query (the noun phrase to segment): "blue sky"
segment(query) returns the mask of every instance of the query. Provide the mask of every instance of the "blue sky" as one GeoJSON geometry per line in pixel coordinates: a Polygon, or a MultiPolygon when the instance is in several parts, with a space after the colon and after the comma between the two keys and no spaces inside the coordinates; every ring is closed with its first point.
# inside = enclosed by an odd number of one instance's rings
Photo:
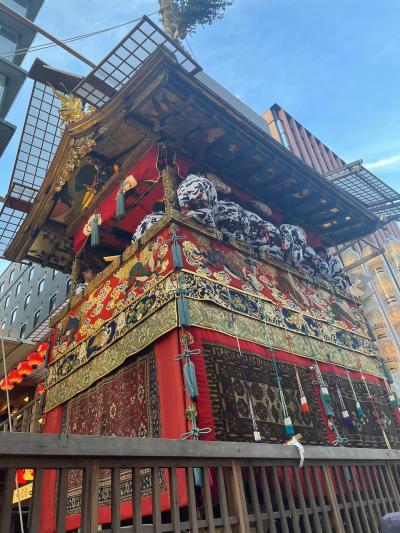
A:
{"type": "MultiPolygon", "coordinates": [[[[400,191],[400,108],[399,104],[400,60],[400,2],[393,0],[336,0],[332,3],[325,0],[236,0],[234,6],[228,9],[224,19],[209,27],[199,29],[188,41],[196,58],[205,71],[260,114],[276,101],[348,162],[362,158],[375,173],[400,191]]],[[[37,19],[38,24],[60,38],[74,36],[131,20],[157,10],[158,0],[138,0],[131,2],[124,0],[69,0],[65,2],[46,0],[37,19]]],[[[7,119],[20,126],[0,163],[0,192],[4,193],[8,185],[31,87],[29,80],[21,91],[7,119]]],[[[125,35],[129,26],[96,37],[72,43],[78,50],[96,63],[125,35]]],[[[53,48],[40,52],[28,54],[23,65],[27,70],[36,56],[59,68],[85,74],[89,69],[64,51],[53,48]]],[[[38,35],[35,45],[46,41],[38,35]]]]}

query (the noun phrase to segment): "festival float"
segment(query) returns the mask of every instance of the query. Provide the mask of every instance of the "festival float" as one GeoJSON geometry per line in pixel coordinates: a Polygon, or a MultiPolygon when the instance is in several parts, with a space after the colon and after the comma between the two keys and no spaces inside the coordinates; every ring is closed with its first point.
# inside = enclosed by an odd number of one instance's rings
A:
{"type": "MultiPolygon", "coordinates": [[[[348,291],[349,281],[338,258],[328,249],[371,233],[381,223],[378,217],[278,144],[254,118],[193,69],[186,69],[168,49],[159,46],[128,80],[102,98],[100,78],[93,77],[75,93],[94,106],[87,112],[65,99],[61,111],[67,124],[56,153],[33,204],[5,255],[11,260],[27,260],[72,273],[70,303],[53,320],[47,353],[48,369],[44,394],[44,433],[142,437],[282,443],[296,439],[307,445],[395,448],[400,444],[397,401],[390,388],[390,374],[381,363],[359,304],[348,291]]],[[[77,470],[68,477],[67,529],[78,528],[82,506],[81,473],[77,470]]],[[[103,471],[99,489],[100,523],[110,523],[110,473],[103,471]]],[[[132,489],[130,473],[121,471],[121,519],[132,518],[132,489]]],[[[52,473],[44,473],[43,502],[55,502],[56,478],[52,473]]],[[[151,512],[151,478],[142,470],[143,514],[151,512]]],[[[169,509],[169,485],[164,474],[160,474],[161,510],[169,509]]],[[[43,512],[41,531],[52,531],[53,514],[43,512]]]]}

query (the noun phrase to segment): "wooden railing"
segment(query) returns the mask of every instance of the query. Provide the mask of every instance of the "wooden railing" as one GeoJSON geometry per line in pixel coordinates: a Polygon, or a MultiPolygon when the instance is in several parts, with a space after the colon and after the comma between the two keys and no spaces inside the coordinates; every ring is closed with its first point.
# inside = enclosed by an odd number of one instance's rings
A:
{"type": "MultiPolygon", "coordinates": [[[[12,432],[40,432],[41,428],[39,410],[39,400],[32,400],[11,414],[12,432]]],[[[10,424],[7,417],[4,421],[0,422],[0,432],[8,432],[10,424]]]]}
{"type": "Polygon", "coordinates": [[[3,433],[0,439],[0,468],[5,474],[1,499],[0,532],[9,532],[13,512],[12,501],[16,468],[35,468],[35,476],[27,532],[40,532],[39,519],[41,509],[51,516],[56,512],[56,533],[65,532],[66,523],[69,469],[83,469],[82,494],[81,533],[98,532],[98,499],[99,477],[104,469],[111,469],[111,508],[109,532],[216,532],[327,533],[379,533],[380,518],[387,513],[400,510],[400,451],[325,447],[305,447],[305,465],[299,469],[298,451],[294,446],[219,442],[195,442],[158,439],[144,439],[33,434],[3,433]],[[121,526],[120,473],[127,468],[132,480],[133,495],[127,504],[133,506],[133,525],[121,526]],[[41,493],[47,468],[58,471],[57,494],[54,502],[43,502],[41,493]],[[149,516],[142,516],[142,482],[143,468],[149,473],[151,483],[147,497],[149,516]],[[167,506],[163,498],[168,495],[167,506]]]}

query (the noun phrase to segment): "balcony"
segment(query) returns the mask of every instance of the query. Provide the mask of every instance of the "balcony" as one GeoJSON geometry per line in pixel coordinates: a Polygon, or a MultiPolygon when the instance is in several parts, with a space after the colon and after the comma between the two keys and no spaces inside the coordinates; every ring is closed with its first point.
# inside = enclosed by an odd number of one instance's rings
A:
{"type": "Polygon", "coordinates": [[[82,533],[98,532],[99,503],[97,497],[105,469],[109,469],[110,480],[108,516],[105,522],[103,509],[102,530],[110,533],[191,531],[196,532],[281,532],[379,533],[380,518],[387,513],[400,510],[400,451],[306,446],[304,467],[299,468],[299,452],[294,446],[224,442],[203,442],[132,438],[6,433],[0,439],[0,468],[5,478],[1,498],[0,532],[19,531],[15,501],[15,475],[18,468],[35,468],[31,506],[22,505],[24,521],[30,533],[43,531],[40,514],[44,512],[48,527],[54,515],[53,531],[64,532],[68,521],[67,503],[71,469],[79,469],[82,473],[80,489],[81,509],[78,526],[82,533]],[[121,523],[121,501],[120,480],[122,471],[130,478],[133,495],[123,501],[129,506],[131,519],[121,523]],[[57,478],[54,501],[43,502],[42,491],[49,479],[48,471],[57,472],[57,478]],[[143,486],[143,471],[147,476],[150,484],[143,486]]]}

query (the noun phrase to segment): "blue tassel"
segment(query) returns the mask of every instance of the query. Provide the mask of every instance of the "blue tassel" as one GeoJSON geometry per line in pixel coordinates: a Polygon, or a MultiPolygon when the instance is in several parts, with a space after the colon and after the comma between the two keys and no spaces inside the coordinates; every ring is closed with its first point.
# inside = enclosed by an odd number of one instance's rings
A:
{"type": "Polygon", "coordinates": [[[91,237],[91,247],[95,247],[99,246],[100,242],[99,230],[99,226],[96,218],[93,222],[92,226],[91,237]]]}
{"type": "Polygon", "coordinates": [[[363,418],[364,414],[361,406],[359,402],[357,400],[356,405],[356,413],[358,418],[363,418]]]}
{"type": "Polygon", "coordinates": [[[119,219],[123,218],[125,215],[126,210],[125,209],[125,197],[124,192],[120,189],[116,197],[116,218],[119,219]]]}
{"type": "Polygon", "coordinates": [[[353,425],[352,419],[351,418],[347,410],[343,410],[342,413],[343,422],[344,426],[348,427],[352,427],[353,425]]]}
{"type": "Polygon", "coordinates": [[[386,379],[389,384],[393,384],[393,378],[389,368],[387,365],[385,360],[381,357],[380,356],[380,360],[384,374],[384,375],[386,379]]]}
{"type": "Polygon", "coordinates": [[[294,429],[291,418],[290,417],[286,417],[285,419],[284,417],[285,432],[288,437],[289,435],[289,437],[294,435],[294,429]]]}
{"type": "Polygon", "coordinates": [[[329,401],[326,397],[326,395],[324,395],[322,389],[320,389],[321,398],[325,413],[327,417],[333,417],[334,415],[334,413],[330,398],[329,396],[329,401]]]}
{"type": "Polygon", "coordinates": [[[177,306],[178,314],[180,322],[180,325],[184,327],[189,327],[191,326],[190,321],[189,308],[187,300],[180,296],[177,301],[177,306]]]}
{"type": "Polygon", "coordinates": [[[187,387],[187,391],[190,398],[192,400],[198,397],[199,395],[195,367],[192,361],[188,360],[185,363],[183,371],[184,372],[185,382],[187,387]]]}
{"type": "Polygon", "coordinates": [[[183,259],[181,247],[177,242],[173,242],[172,247],[173,264],[176,269],[182,269],[183,267],[183,259]]]}
{"type": "Polygon", "coordinates": [[[193,470],[194,482],[196,487],[202,487],[202,476],[201,469],[197,467],[196,466],[193,470]]]}
{"type": "Polygon", "coordinates": [[[393,393],[389,393],[390,406],[391,405],[393,407],[398,407],[398,402],[396,397],[393,393]]]}

